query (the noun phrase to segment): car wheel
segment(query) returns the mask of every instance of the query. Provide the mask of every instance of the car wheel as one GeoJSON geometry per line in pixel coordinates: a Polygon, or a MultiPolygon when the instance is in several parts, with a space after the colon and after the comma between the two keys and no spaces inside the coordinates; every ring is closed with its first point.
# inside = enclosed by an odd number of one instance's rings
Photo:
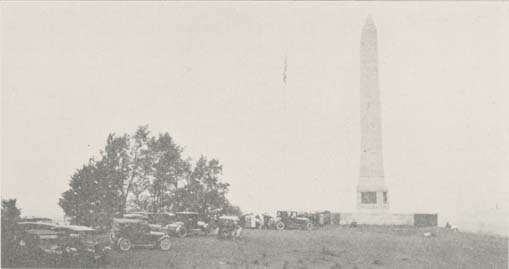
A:
{"type": "Polygon", "coordinates": [[[170,250],[171,246],[171,242],[169,238],[165,238],[163,239],[159,242],[159,246],[161,250],[166,251],[170,250]]]}
{"type": "Polygon", "coordinates": [[[310,223],[306,223],[305,228],[305,230],[309,231],[312,230],[313,226],[312,223],[308,222],[310,223]]]}
{"type": "Polygon", "coordinates": [[[282,230],[286,229],[285,228],[285,224],[282,222],[280,221],[276,223],[276,229],[281,231],[282,230]]]}
{"type": "Polygon", "coordinates": [[[177,235],[182,238],[187,236],[187,231],[185,227],[180,227],[182,228],[178,229],[177,235]]]}
{"type": "Polygon", "coordinates": [[[124,251],[128,251],[132,248],[132,244],[130,240],[126,238],[120,238],[118,242],[118,246],[120,250],[124,251]]]}

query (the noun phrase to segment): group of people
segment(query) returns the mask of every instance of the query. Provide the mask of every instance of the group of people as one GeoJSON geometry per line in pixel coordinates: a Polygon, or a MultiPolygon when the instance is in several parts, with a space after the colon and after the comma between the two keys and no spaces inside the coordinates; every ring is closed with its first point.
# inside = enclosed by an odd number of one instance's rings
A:
{"type": "Polygon", "coordinates": [[[243,227],[247,227],[259,229],[271,229],[274,225],[274,220],[272,216],[265,214],[259,215],[258,213],[257,215],[251,214],[246,214],[248,215],[243,215],[240,219],[240,223],[243,227]]]}

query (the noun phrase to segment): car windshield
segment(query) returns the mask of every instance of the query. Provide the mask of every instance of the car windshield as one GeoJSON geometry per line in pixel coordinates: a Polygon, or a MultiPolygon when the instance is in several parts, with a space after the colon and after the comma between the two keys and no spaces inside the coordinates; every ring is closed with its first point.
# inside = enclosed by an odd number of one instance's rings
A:
{"type": "Polygon", "coordinates": [[[153,218],[155,223],[170,223],[172,221],[172,217],[170,215],[164,214],[156,214],[153,218]]]}
{"type": "Polygon", "coordinates": [[[178,214],[177,213],[176,218],[178,221],[186,222],[191,221],[196,218],[196,215],[192,214],[178,214]]]}

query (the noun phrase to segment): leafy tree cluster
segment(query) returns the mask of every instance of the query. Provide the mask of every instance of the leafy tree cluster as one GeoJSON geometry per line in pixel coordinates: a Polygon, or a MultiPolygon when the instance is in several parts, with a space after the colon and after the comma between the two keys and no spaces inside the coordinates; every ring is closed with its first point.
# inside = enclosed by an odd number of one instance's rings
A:
{"type": "Polygon", "coordinates": [[[221,181],[222,167],[219,161],[202,156],[196,161],[182,156],[183,148],[175,143],[172,137],[167,133],[159,134],[155,136],[151,135],[147,126],[140,126],[133,135],[125,134],[120,136],[113,134],[108,135],[105,148],[101,152],[99,160],[92,159],[75,172],[70,181],[68,190],[63,193],[58,203],[74,224],[97,226],[107,226],[113,216],[122,216],[127,210],[161,212],[191,210],[206,214],[212,210],[222,209],[226,212],[241,212],[238,208],[232,206],[225,196],[230,185],[221,181]]]}

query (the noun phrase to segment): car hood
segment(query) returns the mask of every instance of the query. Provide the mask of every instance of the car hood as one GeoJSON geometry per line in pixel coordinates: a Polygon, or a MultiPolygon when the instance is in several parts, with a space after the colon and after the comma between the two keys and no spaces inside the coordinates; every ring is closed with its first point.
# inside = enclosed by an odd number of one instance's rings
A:
{"type": "Polygon", "coordinates": [[[174,222],[172,223],[167,226],[167,228],[174,229],[175,229],[180,226],[184,225],[184,222],[174,222]]]}
{"type": "Polygon", "coordinates": [[[155,236],[162,236],[167,235],[163,232],[155,231],[150,231],[150,235],[155,236]]]}
{"type": "Polygon", "coordinates": [[[162,229],[162,225],[156,224],[149,224],[149,227],[153,230],[160,230],[162,229]]]}

